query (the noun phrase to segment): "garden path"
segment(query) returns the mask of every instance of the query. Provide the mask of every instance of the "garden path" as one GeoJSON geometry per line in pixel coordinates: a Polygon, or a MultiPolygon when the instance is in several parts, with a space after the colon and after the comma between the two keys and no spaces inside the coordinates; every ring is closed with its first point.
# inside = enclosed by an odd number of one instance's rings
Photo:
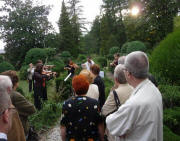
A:
{"type": "Polygon", "coordinates": [[[47,132],[42,135],[40,135],[41,137],[40,141],[62,141],[60,134],[60,127],[58,122],[57,125],[51,129],[47,132]]]}

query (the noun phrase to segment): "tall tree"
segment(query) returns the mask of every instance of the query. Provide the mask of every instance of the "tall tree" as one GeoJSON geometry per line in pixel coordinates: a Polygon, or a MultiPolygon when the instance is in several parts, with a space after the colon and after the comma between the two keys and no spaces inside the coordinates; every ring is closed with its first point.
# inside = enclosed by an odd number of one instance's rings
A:
{"type": "Polygon", "coordinates": [[[72,54],[73,40],[72,25],[71,26],[69,14],[65,5],[65,4],[64,0],[63,0],[62,5],[60,18],[58,23],[60,34],[60,46],[59,50],[62,51],[70,51],[72,54]]]}
{"type": "Polygon", "coordinates": [[[44,38],[48,31],[51,27],[50,23],[48,21],[47,16],[49,13],[49,7],[41,6],[32,6],[32,2],[31,0],[27,0],[24,2],[20,0],[1,0],[4,2],[4,6],[1,7],[0,11],[6,13],[6,15],[1,15],[0,17],[0,21],[1,37],[6,43],[5,49],[7,58],[8,58],[10,62],[18,68],[20,67],[24,60],[27,51],[31,49],[32,48],[43,48],[44,46],[44,38]]]}
{"type": "Polygon", "coordinates": [[[118,44],[117,46],[122,47],[120,46],[126,42],[126,38],[125,27],[123,21],[123,19],[122,10],[126,8],[127,6],[127,0],[121,0],[123,1],[117,0],[103,0],[103,4],[102,6],[103,10],[102,14],[103,13],[101,25],[101,53],[105,54],[109,52],[109,49],[115,44],[111,41],[115,40],[114,41],[116,40],[118,44]],[[105,34],[105,31],[107,35],[103,35],[105,34]],[[110,45],[107,45],[107,41],[108,43],[110,45]]]}

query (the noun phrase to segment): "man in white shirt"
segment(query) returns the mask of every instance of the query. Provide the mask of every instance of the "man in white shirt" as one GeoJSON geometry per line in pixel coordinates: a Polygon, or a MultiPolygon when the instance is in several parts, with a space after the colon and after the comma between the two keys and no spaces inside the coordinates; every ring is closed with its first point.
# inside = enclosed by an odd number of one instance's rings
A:
{"type": "Polygon", "coordinates": [[[86,69],[90,71],[90,67],[94,64],[94,62],[89,55],[87,58],[87,62],[85,62],[85,63],[81,65],[83,69],[86,69]]]}
{"type": "Polygon", "coordinates": [[[0,141],[7,141],[7,134],[11,127],[12,117],[11,108],[12,110],[11,106],[11,102],[10,97],[5,91],[0,91],[0,141]]]}
{"type": "Polygon", "coordinates": [[[108,128],[111,134],[116,136],[116,141],[163,141],[163,119],[162,98],[161,94],[152,82],[147,79],[149,68],[149,64],[147,56],[145,53],[138,51],[130,53],[126,56],[125,63],[125,70],[124,70],[127,81],[134,89],[134,90],[130,98],[114,113],[108,116],[106,119],[107,128],[108,128]]]}

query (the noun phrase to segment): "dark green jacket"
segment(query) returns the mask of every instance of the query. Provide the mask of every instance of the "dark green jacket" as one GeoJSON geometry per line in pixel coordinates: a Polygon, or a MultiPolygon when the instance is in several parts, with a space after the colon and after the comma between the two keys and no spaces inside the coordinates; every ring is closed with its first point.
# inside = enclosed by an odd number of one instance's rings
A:
{"type": "Polygon", "coordinates": [[[28,120],[28,116],[29,116],[35,113],[36,111],[36,110],[33,104],[31,103],[27,100],[26,99],[24,96],[19,93],[15,91],[12,91],[11,95],[10,93],[12,103],[16,108],[19,114],[19,116],[21,120],[26,136],[27,135],[29,128],[28,120]]]}

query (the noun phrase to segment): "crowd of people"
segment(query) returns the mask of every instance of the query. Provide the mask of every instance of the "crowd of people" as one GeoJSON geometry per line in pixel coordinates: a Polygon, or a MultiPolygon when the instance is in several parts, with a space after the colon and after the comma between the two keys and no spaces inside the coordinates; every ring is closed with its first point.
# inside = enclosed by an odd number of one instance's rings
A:
{"type": "MultiPolygon", "coordinates": [[[[63,104],[60,126],[62,141],[140,141],[163,141],[162,104],[162,96],[158,89],[157,84],[154,78],[149,72],[149,63],[147,55],[143,52],[137,51],[131,53],[126,56],[121,56],[118,54],[114,54],[114,60],[110,65],[115,68],[114,71],[114,85],[108,95],[107,99],[105,99],[105,87],[103,79],[100,76],[100,67],[89,57],[87,57],[87,62],[81,65],[83,70],[77,75],[75,75],[75,71],[80,67],[71,60],[69,60],[68,65],[63,68],[67,70],[69,75],[72,80],[72,87],[75,93],[75,95],[66,100],[63,104]]],[[[29,129],[27,117],[31,115],[42,108],[42,101],[47,101],[47,89],[46,82],[54,77],[55,73],[46,72],[43,63],[39,60],[34,68],[31,63],[28,71],[29,91],[34,91],[34,105],[25,99],[26,98],[16,91],[19,80],[16,71],[7,71],[0,74],[0,141],[2,139],[10,141],[25,141],[28,137],[28,131],[29,129]]]]}

